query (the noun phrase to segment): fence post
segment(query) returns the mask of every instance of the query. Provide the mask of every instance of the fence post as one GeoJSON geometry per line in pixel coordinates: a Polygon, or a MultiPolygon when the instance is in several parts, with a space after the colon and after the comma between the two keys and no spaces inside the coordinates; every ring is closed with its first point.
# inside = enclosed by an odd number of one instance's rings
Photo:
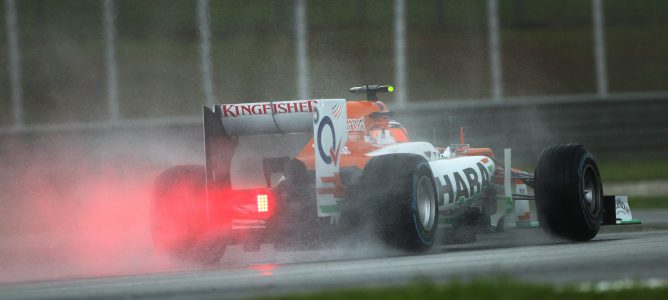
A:
{"type": "Polygon", "coordinates": [[[492,98],[495,103],[503,103],[503,73],[501,59],[501,50],[499,28],[499,17],[498,0],[487,0],[487,14],[488,20],[489,42],[490,66],[492,86],[492,98]]]}
{"type": "Polygon", "coordinates": [[[406,23],[405,0],[394,0],[394,46],[395,84],[397,88],[396,100],[398,108],[405,107],[408,88],[406,81],[406,23]]]}
{"type": "Polygon", "coordinates": [[[212,66],[211,57],[211,39],[209,15],[209,0],[198,0],[197,5],[197,11],[198,29],[200,44],[200,62],[202,81],[202,86],[205,96],[206,105],[212,107],[215,103],[213,84],[212,66]]]}
{"type": "Polygon", "coordinates": [[[303,0],[296,0],[294,7],[294,30],[296,38],[296,50],[295,54],[297,62],[297,81],[298,99],[307,99],[310,97],[309,68],[308,47],[307,49],[308,42],[307,27],[306,2],[303,0]]]}
{"type": "Polygon", "coordinates": [[[605,37],[604,26],[603,0],[592,0],[593,25],[594,45],[594,52],[596,68],[597,84],[597,94],[599,97],[604,98],[608,96],[608,85],[606,55],[605,37]]]}
{"type": "Polygon", "coordinates": [[[4,0],[7,29],[7,47],[8,52],[10,84],[13,120],[15,129],[19,130],[24,128],[23,104],[21,74],[21,57],[19,49],[17,15],[15,1],[13,0],[4,0]]]}
{"type": "Polygon", "coordinates": [[[115,4],[114,0],[104,0],[103,11],[104,38],[105,40],[105,52],[107,84],[107,92],[109,115],[110,121],[113,123],[119,121],[120,117],[120,112],[118,92],[117,62],[116,59],[116,43],[115,10],[115,4]]]}

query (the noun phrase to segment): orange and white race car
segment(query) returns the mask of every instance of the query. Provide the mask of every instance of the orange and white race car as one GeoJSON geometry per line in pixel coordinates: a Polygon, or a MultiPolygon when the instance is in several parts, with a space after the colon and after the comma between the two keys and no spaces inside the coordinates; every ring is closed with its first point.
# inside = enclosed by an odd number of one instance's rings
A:
{"type": "Polygon", "coordinates": [[[499,231],[505,227],[528,227],[540,225],[550,234],[577,242],[594,238],[602,225],[633,223],[626,196],[604,196],[598,168],[592,154],[580,144],[555,145],[543,151],[533,174],[511,168],[511,149],[505,149],[503,161],[498,160],[490,148],[473,148],[461,141],[457,144],[439,148],[427,142],[411,141],[405,129],[396,121],[384,103],[377,100],[377,92],[393,92],[393,86],[367,85],[353,88],[350,92],[366,94],[366,100],[322,99],[215,105],[211,108],[204,107],[203,125],[206,157],[204,165],[175,166],[161,173],[155,183],[152,204],[152,236],[156,248],[180,258],[210,264],[219,261],[227,245],[240,244],[247,250],[257,250],[262,243],[312,245],[365,229],[390,246],[409,251],[426,251],[436,242],[462,242],[475,240],[475,234],[482,231],[499,231]],[[261,135],[278,141],[290,134],[308,134],[308,141],[292,156],[262,156],[260,186],[238,188],[233,183],[233,160],[241,137],[261,135]],[[537,220],[532,219],[529,201],[535,201],[537,213],[537,220]]]}

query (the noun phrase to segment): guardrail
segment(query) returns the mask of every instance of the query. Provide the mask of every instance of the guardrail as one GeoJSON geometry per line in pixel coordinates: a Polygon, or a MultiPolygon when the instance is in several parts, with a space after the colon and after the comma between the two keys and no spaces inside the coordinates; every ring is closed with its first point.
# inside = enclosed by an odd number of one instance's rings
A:
{"type": "MultiPolygon", "coordinates": [[[[584,144],[598,156],[615,158],[641,156],[660,157],[668,148],[668,95],[663,94],[641,96],[635,95],[619,95],[603,99],[585,95],[575,97],[515,98],[499,105],[488,100],[445,101],[417,103],[395,112],[395,118],[407,128],[413,139],[430,141],[437,145],[445,145],[459,141],[459,127],[465,127],[465,141],[473,146],[489,146],[498,152],[507,147],[512,147],[518,162],[534,160],[543,148],[551,144],[573,142],[584,144]]],[[[173,136],[191,142],[198,142],[201,137],[201,121],[198,115],[157,119],[141,119],[110,122],[77,123],[29,126],[20,129],[12,128],[0,129],[0,139],[41,137],[56,134],[60,135],[89,136],[104,139],[102,132],[124,131],[131,135],[143,136],[148,142],[156,131],[164,132],[170,128],[178,128],[183,137],[173,136]]]]}
{"type": "Polygon", "coordinates": [[[471,105],[467,104],[444,106],[430,105],[404,111],[396,117],[408,128],[409,132],[421,139],[434,140],[435,144],[446,144],[458,141],[459,126],[465,128],[467,143],[480,146],[489,146],[497,150],[507,147],[512,147],[515,155],[529,160],[539,155],[541,150],[550,144],[574,142],[583,144],[599,156],[615,158],[630,158],[638,156],[665,157],[665,152],[668,147],[668,97],[659,97],[629,98],[622,95],[606,99],[590,98],[587,102],[567,97],[546,102],[538,100],[528,101],[509,101],[503,105],[487,104],[471,105]]]}

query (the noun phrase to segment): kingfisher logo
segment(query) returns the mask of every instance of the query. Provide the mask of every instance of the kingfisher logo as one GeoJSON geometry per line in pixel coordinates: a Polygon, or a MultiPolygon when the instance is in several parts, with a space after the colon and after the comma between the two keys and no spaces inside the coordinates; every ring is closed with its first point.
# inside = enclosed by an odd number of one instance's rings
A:
{"type": "Polygon", "coordinates": [[[223,117],[257,116],[268,115],[298,113],[312,113],[317,102],[316,100],[296,100],[294,101],[282,101],[259,103],[231,104],[226,104],[220,105],[223,117]]]}
{"type": "Polygon", "coordinates": [[[317,147],[321,158],[327,164],[332,164],[337,165],[342,143],[342,139],[339,139],[337,144],[336,137],[336,133],[334,128],[334,124],[329,116],[324,116],[321,121],[318,127],[317,134],[318,140],[317,138],[318,143],[317,147]],[[323,146],[323,134],[325,131],[325,127],[328,127],[332,137],[331,146],[327,154],[323,146]]]}

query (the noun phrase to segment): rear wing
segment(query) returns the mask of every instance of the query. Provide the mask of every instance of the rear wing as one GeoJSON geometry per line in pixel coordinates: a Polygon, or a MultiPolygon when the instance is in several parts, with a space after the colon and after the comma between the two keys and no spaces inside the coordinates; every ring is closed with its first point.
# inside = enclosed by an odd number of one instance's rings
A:
{"type": "Polygon", "coordinates": [[[238,144],[238,137],[248,135],[265,135],[308,132],[312,130],[312,125],[314,106],[318,104],[316,100],[291,101],[216,105],[211,108],[203,106],[203,120],[205,151],[205,159],[207,186],[215,186],[219,188],[227,188],[231,187],[230,169],[233,156],[238,144]]]}
{"type": "MultiPolygon", "coordinates": [[[[338,205],[342,196],[336,189],[338,180],[340,153],[347,141],[347,115],[345,99],[321,99],[235,104],[224,104],[203,108],[203,119],[206,179],[207,191],[214,189],[231,189],[231,164],[240,136],[253,135],[274,135],[313,132],[318,212],[319,217],[329,216],[338,218],[339,212],[338,205]]],[[[209,200],[207,195],[207,208],[209,200]]]]}

